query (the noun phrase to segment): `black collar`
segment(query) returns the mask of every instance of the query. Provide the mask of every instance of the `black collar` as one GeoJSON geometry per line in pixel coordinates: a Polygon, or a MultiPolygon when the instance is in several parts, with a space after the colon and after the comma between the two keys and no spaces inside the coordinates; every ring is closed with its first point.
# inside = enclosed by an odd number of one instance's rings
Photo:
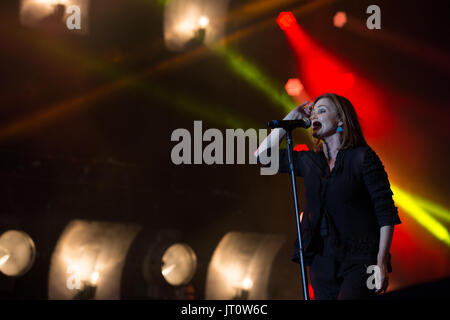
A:
{"type": "Polygon", "coordinates": [[[342,164],[343,154],[344,156],[345,149],[340,149],[337,154],[335,164],[331,173],[327,161],[323,151],[318,152],[314,152],[312,153],[310,158],[321,174],[321,176],[327,175],[331,175],[333,173],[337,172],[340,168],[342,164]]]}

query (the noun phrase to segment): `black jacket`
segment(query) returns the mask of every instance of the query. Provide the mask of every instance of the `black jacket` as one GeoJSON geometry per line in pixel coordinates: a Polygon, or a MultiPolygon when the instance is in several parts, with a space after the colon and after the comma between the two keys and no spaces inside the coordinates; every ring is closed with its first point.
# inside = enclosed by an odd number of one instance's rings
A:
{"type": "MultiPolygon", "coordinates": [[[[376,261],[379,245],[380,227],[387,225],[393,225],[401,223],[392,198],[392,193],[387,174],[382,163],[376,153],[368,146],[361,146],[351,149],[343,149],[338,152],[335,164],[331,173],[323,152],[305,151],[294,151],[295,171],[296,175],[304,177],[304,189],[306,201],[301,224],[304,256],[306,265],[310,264],[314,255],[321,252],[323,244],[323,231],[333,238],[334,251],[337,258],[369,263],[376,261]]],[[[279,173],[289,173],[287,150],[283,148],[280,152],[280,158],[279,173]]],[[[292,261],[299,263],[298,244],[298,238],[295,243],[292,261]]]]}

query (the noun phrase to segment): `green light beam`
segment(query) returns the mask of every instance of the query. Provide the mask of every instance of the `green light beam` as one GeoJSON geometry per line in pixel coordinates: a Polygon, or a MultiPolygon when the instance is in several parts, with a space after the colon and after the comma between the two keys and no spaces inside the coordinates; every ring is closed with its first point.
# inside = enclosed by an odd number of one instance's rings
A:
{"type": "Polygon", "coordinates": [[[220,45],[215,48],[217,53],[227,61],[233,72],[241,77],[254,87],[266,95],[276,106],[281,108],[281,111],[288,113],[296,106],[295,102],[292,99],[282,88],[276,89],[278,86],[267,76],[259,70],[257,66],[244,59],[242,55],[233,50],[220,45]]]}

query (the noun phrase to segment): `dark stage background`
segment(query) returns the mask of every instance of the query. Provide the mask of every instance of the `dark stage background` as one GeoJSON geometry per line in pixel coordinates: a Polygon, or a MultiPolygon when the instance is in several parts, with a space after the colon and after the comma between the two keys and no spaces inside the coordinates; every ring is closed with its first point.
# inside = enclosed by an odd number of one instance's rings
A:
{"type": "MultiPolygon", "coordinates": [[[[273,282],[282,289],[285,282],[297,283],[299,276],[297,266],[289,261],[296,230],[289,176],[285,175],[261,176],[257,165],[174,165],[171,160],[171,132],[180,127],[193,132],[193,120],[203,120],[203,130],[214,128],[264,128],[267,120],[283,118],[287,111],[257,85],[259,79],[242,77],[222,55],[207,48],[196,48],[182,52],[171,52],[164,45],[164,1],[150,0],[95,0],[90,3],[89,32],[85,35],[22,26],[19,19],[20,1],[1,1],[0,6],[0,232],[12,229],[24,230],[36,243],[37,255],[33,267],[24,276],[13,278],[0,274],[0,293],[3,298],[47,299],[51,255],[66,224],[75,219],[140,224],[144,233],[167,229],[176,231],[197,253],[198,269],[191,283],[195,290],[195,299],[205,299],[206,272],[211,256],[220,240],[229,231],[254,232],[286,235],[286,242],[276,259],[286,262],[285,272],[273,282]]],[[[229,39],[225,46],[240,57],[237,61],[249,62],[270,79],[275,94],[286,95],[284,85],[289,78],[302,78],[304,70],[298,56],[277,21],[280,11],[293,11],[299,25],[323,48],[390,93],[382,95],[383,117],[364,120],[378,128],[386,115],[391,126],[383,134],[367,133],[367,140],[382,158],[392,184],[437,205],[447,211],[435,217],[447,232],[440,239],[421,222],[421,212],[412,215],[406,208],[412,204],[405,199],[399,211],[403,224],[396,229],[392,251],[394,272],[391,276],[391,291],[450,276],[450,244],[448,238],[450,207],[449,97],[450,53],[448,38],[448,1],[329,1],[303,13],[300,9],[317,1],[242,1],[229,2],[225,35],[241,35],[229,39]],[[353,32],[333,27],[332,20],[336,11],[343,11],[364,25],[367,18],[366,7],[372,4],[380,5],[382,29],[353,32]]],[[[317,83],[304,81],[305,89],[313,99],[320,91],[320,80],[328,76],[327,70],[317,68],[317,83]]],[[[310,143],[298,131],[295,138],[297,144],[310,143]]],[[[298,179],[300,202],[304,203],[302,180],[298,179]]],[[[146,298],[145,294],[127,292],[128,296],[146,298]]],[[[122,285],[133,288],[131,277],[122,285]]]]}

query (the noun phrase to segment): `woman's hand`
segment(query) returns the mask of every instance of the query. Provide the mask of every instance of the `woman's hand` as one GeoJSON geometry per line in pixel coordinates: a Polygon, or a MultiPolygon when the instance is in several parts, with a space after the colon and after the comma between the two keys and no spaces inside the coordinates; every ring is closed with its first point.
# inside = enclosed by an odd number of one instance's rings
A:
{"type": "Polygon", "coordinates": [[[313,104],[308,102],[310,101],[306,101],[301,105],[295,108],[290,112],[288,114],[284,119],[285,120],[297,120],[301,119],[305,117],[309,118],[311,115],[311,111],[313,104]]]}
{"type": "MultiPolygon", "coordinates": [[[[277,128],[272,130],[272,131],[264,140],[258,148],[254,153],[254,156],[257,157],[263,152],[274,145],[276,140],[278,143],[285,136],[286,132],[283,128],[277,128]],[[270,146],[269,144],[268,140],[270,142],[270,146]]],[[[295,108],[286,115],[283,120],[298,120],[304,117],[310,117],[313,102],[308,105],[309,101],[306,102],[299,106],[295,108]]]]}
{"type": "Polygon", "coordinates": [[[389,259],[389,251],[392,240],[394,229],[394,225],[387,225],[380,228],[380,241],[378,254],[377,259],[377,264],[380,269],[380,282],[381,286],[379,290],[378,288],[375,293],[379,294],[385,292],[388,286],[388,274],[387,263],[389,259]]]}
{"type": "Polygon", "coordinates": [[[380,271],[379,278],[375,277],[376,285],[377,288],[380,288],[375,291],[376,294],[380,294],[386,292],[389,282],[389,277],[388,273],[387,262],[383,259],[378,259],[377,266],[378,266],[380,271]]]}

